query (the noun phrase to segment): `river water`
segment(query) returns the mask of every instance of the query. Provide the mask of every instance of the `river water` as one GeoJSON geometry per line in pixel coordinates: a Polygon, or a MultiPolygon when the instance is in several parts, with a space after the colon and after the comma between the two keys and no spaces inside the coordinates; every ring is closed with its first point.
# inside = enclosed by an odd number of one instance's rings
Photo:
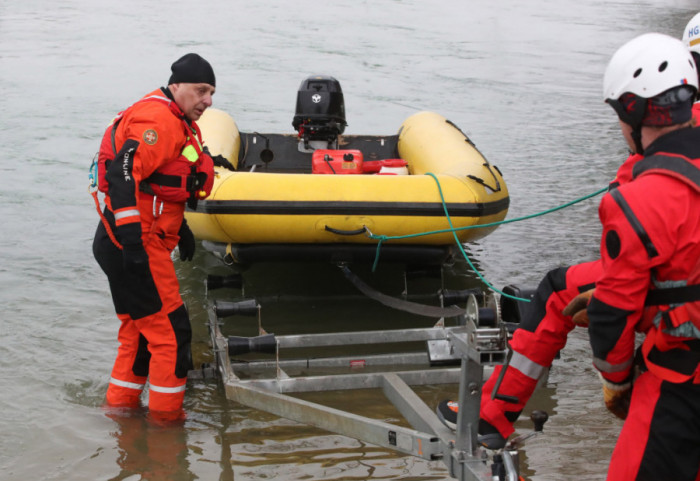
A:
{"type": "MultiPolygon", "coordinates": [[[[2,160],[0,167],[0,303],[2,311],[0,346],[0,480],[44,480],[448,479],[443,464],[407,457],[228,402],[216,382],[190,384],[185,402],[189,417],[181,429],[155,429],[145,425],[142,416],[113,421],[100,409],[116,349],[117,326],[104,277],[91,256],[91,241],[97,219],[87,188],[87,169],[110,117],[142,95],[166,82],[171,61],[192,50],[201,54],[214,65],[218,84],[214,105],[230,113],[243,131],[290,132],[297,87],[308,74],[331,74],[342,82],[350,134],[391,134],[415,110],[435,110],[455,122],[503,173],[511,193],[510,218],[535,213],[604,188],[626,154],[613,113],[601,100],[603,67],[616,48],[635,35],[653,30],[678,36],[698,7],[697,0],[535,0],[353,1],[169,2],[161,7],[131,0],[117,2],[2,0],[0,4],[0,69],[2,160]]],[[[523,474],[532,481],[603,478],[620,423],[603,409],[597,378],[591,367],[585,331],[576,331],[551,370],[548,385],[539,390],[526,409],[545,409],[552,415],[543,435],[529,443],[522,463],[523,474]]],[[[511,283],[533,286],[550,268],[596,258],[599,232],[595,198],[562,211],[502,227],[467,250],[485,277],[498,287],[511,283]]],[[[267,265],[248,273],[245,295],[268,296],[263,315],[280,330],[307,329],[310,322],[324,322],[328,330],[380,318],[397,326],[405,318],[362,300],[299,301],[298,295],[346,292],[333,268],[267,265]]],[[[208,272],[222,269],[215,258],[200,249],[193,263],[177,263],[184,298],[193,319],[195,364],[212,362],[207,335],[203,280],[208,272]]],[[[365,406],[373,417],[392,420],[395,415],[372,391],[351,395],[327,395],[327,401],[341,407],[365,406]]],[[[431,405],[457,392],[454,385],[421,388],[420,395],[431,405]]],[[[464,263],[458,263],[447,272],[456,285],[478,285],[464,263]]],[[[390,293],[394,276],[377,277],[371,282],[390,293]]],[[[518,421],[518,432],[530,430],[529,421],[518,421]]]]}

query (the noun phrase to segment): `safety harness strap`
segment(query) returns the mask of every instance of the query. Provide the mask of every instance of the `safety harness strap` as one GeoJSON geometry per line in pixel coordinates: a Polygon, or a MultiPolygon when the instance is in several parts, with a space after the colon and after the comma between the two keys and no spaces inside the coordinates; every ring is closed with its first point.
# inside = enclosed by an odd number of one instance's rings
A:
{"type": "MultiPolygon", "coordinates": [[[[646,174],[658,174],[670,176],[684,182],[700,194],[700,169],[683,157],[662,154],[659,154],[646,157],[638,162],[633,169],[633,179],[646,174]]],[[[639,220],[636,216],[623,196],[617,189],[610,191],[611,195],[623,212],[635,232],[644,246],[650,258],[657,256],[658,252],[652,242],[648,234],[639,220]]]]}
{"type": "MultiPolygon", "coordinates": [[[[644,158],[633,167],[633,178],[652,173],[670,176],[682,181],[700,193],[700,169],[685,158],[671,155],[659,154],[644,158]]],[[[683,286],[659,288],[649,292],[645,301],[645,306],[678,304],[700,300],[700,284],[683,286]]]]}
{"type": "Polygon", "coordinates": [[[696,301],[700,300],[700,284],[677,287],[655,289],[648,292],[645,302],[645,306],[652,306],[678,304],[683,303],[696,301]]]}
{"type": "Polygon", "coordinates": [[[698,341],[693,341],[687,342],[687,349],[670,349],[666,345],[664,350],[660,350],[656,344],[664,344],[661,334],[658,330],[652,328],[647,334],[641,348],[645,361],[645,367],[662,379],[675,383],[682,383],[691,381],[696,384],[700,384],[700,346],[697,345],[698,341]]]}
{"type": "MultiPolygon", "coordinates": [[[[673,334],[684,326],[692,328],[695,322],[686,309],[688,303],[700,301],[700,284],[661,287],[649,291],[645,300],[645,306],[673,306],[668,310],[660,310],[655,320],[656,329],[650,329],[646,334],[642,350],[648,369],[663,379],[676,383],[689,382],[700,383],[700,341],[683,341],[683,348],[669,343],[669,338],[663,335],[658,323],[663,319],[664,332],[672,336],[689,337],[692,329],[673,334]]],[[[656,174],[669,176],[681,181],[700,194],[700,169],[686,158],[667,154],[657,154],[642,159],[633,167],[633,179],[648,174],[656,174]]],[[[695,270],[700,267],[700,261],[696,263],[695,270]]]]}
{"type": "Polygon", "coordinates": [[[652,242],[648,234],[639,220],[627,202],[619,191],[619,189],[615,189],[610,192],[610,194],[616,202],[620,208],[645,248],[650,259],[651,258],[658,256],[658,252],[652,242]]]}
{"type": "Polygon", "coordinates": [[[103,214],[97,194],[97,190],[90,192],[95,202],[96,208],[97,211],[108,235],[113,244],[120,250],[124,247],[118,242],[110,224],[103,214]]]}
{"type": "Polygon", "coordinates": [[[682,157],[661,154],[657,154],[644,158],[635,165],[633,169],[633,179],[645,174],[653,173],[671,176],[686,183],[700,193],[700,169],[689,161],[682,157]]]}
{"type": "Polygon", "coordinates": [[[154,184],[162,186],[178,188],[182,187],[184,178],[185,188],[188,192],[193,192],[200,189],[203,183],[200,178],[200,176],[194,175],[189,175],[185,177],[177,175],[172,175],[155,172],[141,183],[143,187],[140,189],[148,194],[150,189],[146,184],[154,184]]]}

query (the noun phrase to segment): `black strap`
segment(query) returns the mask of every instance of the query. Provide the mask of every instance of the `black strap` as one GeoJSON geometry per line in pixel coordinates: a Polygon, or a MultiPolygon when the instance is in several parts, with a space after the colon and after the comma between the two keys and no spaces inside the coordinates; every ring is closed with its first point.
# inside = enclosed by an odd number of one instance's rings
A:
{"type": "Polygon", "coordinates": [[[116,139],[115,141],[116,131],[117,127],[123,117],[119,117],[113,124],[113,126],[111,132],[111,143],[114,156],[115,158],[117,154],[116,145],[116,139]]]}
{"type": "Polygon", "coordinates": [[[362,228],[354,230],[342,230],[333,228],[325,224],[325,230],[332,233],[339,235],[344,235],[348,236],[359,235],[367,232],[367,229],[364,225],[362,228]]]}
{"type": "Polygon", "coordinates": [[[681,157],[658,154],[647,157],[639,161],[633,168],[633,179],[647,172],[652,171],[656,173],[668,175],[676,174],[672,176],[677,179],[679,175],[685,179],[687,183],[694,187],[696,190],[700,191],[700,169],[689,161],[681,157]]]}
{"type": "MultiPolygon", "coordinates": [[[[181,188],[183,176],[164,174],[155,172],[141,183],[142,186],[145,183],[158,185],[166,187],[181,188]]],[[[201,189],[206,180],[206,174],[202,173],[185,176],[185,188],[187,192],[193,192],[201,189]]]]}
{"type": "MultiPolygon", "coordinates": [[[[692,163],[684,158],[670,155],[658,154],[643,158],[633,167],[633,179],[646,173],[655,173],[663,175],[670,175],[676,178],[680,178],[700,192],[700,169],[692,163]]],[[[691,285],[651,290],[646,297],[645,305],[665,305],[678,304],[686,302],[692,302],[700,300],[700,285],[691,285]]],[[[617,198],[615,200],[620,204],[617,198]]]]}
{"type": "Polygon", "coordinates": [[[446,317],[454,317],[465,314],[465,310],[456,306],[442,307],[421,304],[392,297],[377,291],[366,284],[345,265],[340,265],[341,270],[347,279],[362,293],[371,299],[379,302],[385,306],[422,316],[435,318],[446,317]]]}
{"type": "Polygon", "coordinates": [[[162,186],[169,187],[180,188],[182,185],[182,176],[163,174],[156,172],[144,180],[145,182],[162,186]]]}
{"type": "Polygon", "coordinates": [[[619,191],[619,189],[615,189],[610,192],[610,194],[619,206],[633,229],[646,249],[649,259],[658,256],[658,252],[652,242],[643,226],[636,216],[627,202],[619,191]]]}
{"type": "Polygon", "coordinates": [[[665,351],[661,351],[654,345],[648,355],[648,360],[652,363],[664,368],[675,371],[683,375],[690,376],[695,372],[700,361],[700,350],[697,345],[691,341],[687,343],[690,348],[689,350],[679,349],[672,349],[665,351]]]}
{"type": "Polygon", "coordinates": [[[700,285],[692,285],[669,288],[656,289],[649,291],[645,300],[645,305],[649,306],[654,305],[665,305],[678,304],[687,302],[700,301],[700,285]]]}

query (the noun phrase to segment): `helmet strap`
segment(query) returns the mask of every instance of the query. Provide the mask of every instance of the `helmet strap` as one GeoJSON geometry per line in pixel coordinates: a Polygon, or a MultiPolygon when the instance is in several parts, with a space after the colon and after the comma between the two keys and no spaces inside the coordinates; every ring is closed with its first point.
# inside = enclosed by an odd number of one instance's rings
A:
{"type": "Polygon", "coordinates": [[[610,99],[606,100],[616,112],[621,121],[629,125],[632,129],[631,136],[635,144],[636,153],[642,154],[643,150],[641,139],[642,122],[647,109],[648,99],[636,96],[631,111],[626,108],[619,99],[614,100],[610,99]]]}
{"type": "Polygon", "coordinates": [[[632,129],[631,136],[635,144],[635,153],[640,154],[642,154],[644,149],[643,149],[641,141],[641,125],[632,129]]]}

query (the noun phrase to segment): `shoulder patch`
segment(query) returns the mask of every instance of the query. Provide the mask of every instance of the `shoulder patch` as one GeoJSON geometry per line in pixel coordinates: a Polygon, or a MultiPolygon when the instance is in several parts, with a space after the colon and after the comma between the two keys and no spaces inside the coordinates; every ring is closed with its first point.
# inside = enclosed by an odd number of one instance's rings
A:
{"type": "Polygon", "coordinates": [[[158,139],[158,135],[156,131],[152,129],[149,129],[144,132],[143,136],[143,140],[149,145],[154,145],[157,141],[158,139]]]}
{"type": "Polygon", "coordinates": [[[615,230],[611,230],[606,233],[605,239],[605,243],[606,249],[608,254],[611,259],[615,259],[619,256],[621,249],[621,241],[619,236],[615,230]]]}

